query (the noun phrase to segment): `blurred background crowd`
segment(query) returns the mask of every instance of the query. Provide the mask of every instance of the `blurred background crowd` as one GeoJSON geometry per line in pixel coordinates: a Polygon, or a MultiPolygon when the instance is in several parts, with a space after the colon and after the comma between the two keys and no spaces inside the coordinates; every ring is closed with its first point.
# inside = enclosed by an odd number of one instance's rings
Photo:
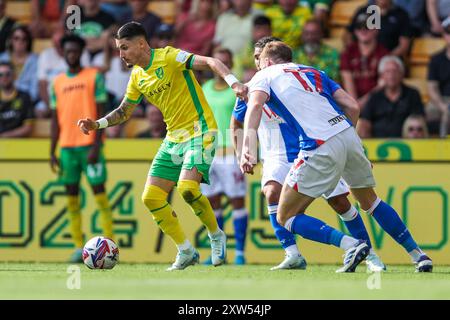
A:
{"type": "MultiPolygon", "coordinates": [[[[0,0],[0,137],[50,137],[49,87],[54,77],[68,68],[59,42],[66,32],[67,8],[73,4],[81,7],[80,26],[74,32],[86,40],[87,45],[82,58],[83,66],[97,67],[104,75],[109,98],[107,112],[117,107],[124,95],[130,71],[118,57],[113,35],[123,23],[134,20],[144,24],[152,48],[172,46],[200,55],[217,55],[230,66],[237,77],[245,83],[256,73],[253,57],[253,44],[263,36],[275,36],[289,44],[294,51],[294,62],[312,66],[324,71],[343,86],[361,105],[361,117],[357,129],[362,138],[447,138],[450,132],[450,0],[213,0],[0,0]],[[376,4],[380,14],[379,28],[371,28],[377,21],[369,7],[376,4]]],[[[107,128],[109,138],[160,138],[165,136],[165,126],[159,109],[143,101],[131,120],[122,126],[107,128]]],[[[214,81],[212,73],[203,72],[196,75],[207,91],[214,81]]]]}

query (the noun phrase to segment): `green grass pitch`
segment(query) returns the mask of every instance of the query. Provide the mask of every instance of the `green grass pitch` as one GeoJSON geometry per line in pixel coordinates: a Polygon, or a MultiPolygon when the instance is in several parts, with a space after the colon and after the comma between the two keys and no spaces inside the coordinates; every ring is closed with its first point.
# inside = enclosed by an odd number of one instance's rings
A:
{"type": "Polygon", "coordinates": [[[366,273],[364,263],[352,274],[338,274],[334,272],[339,266],[323,265],[309,265],[307,270],[293,270],[269,271],[270,265],[249,265],[241,267],[230,265],[217,267],[198,265],[176,272],[166,272],[167,264],[119,264],[112,270],[90,270],[80,264],[80,289],[67,289],[68,277],[75,275],[67,272],[68,264],[56,263],[0,263],[0,299],[161,299],[165,300],[180,299],[343,299],[450,299],[450,266],[436,266],[432,274],[416,274],[412,265],[404,266],[388,266],[388,271],[378,276],[366,273]],[[368,281],[374,289],[368,289],[368,281]]]}

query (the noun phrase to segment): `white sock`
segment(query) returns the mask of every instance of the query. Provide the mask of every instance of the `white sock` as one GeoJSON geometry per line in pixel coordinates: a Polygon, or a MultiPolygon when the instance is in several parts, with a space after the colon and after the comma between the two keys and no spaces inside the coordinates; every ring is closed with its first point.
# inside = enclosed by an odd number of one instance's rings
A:
{"type": "Polygon", "coordinates": [[[375,255],[376,254],[373,248],[370,248],[369,254],[371,255],[375,255]]]}
{"type": "Polygon", "coordinates": [[[342,221],[351,221],[357,217],[358,216],[358,212],[354,206],[352,204],[350,208],[347,212],[346,212],[343,214],[338,214],[338,215],[342,221]]]}
{"type": "Polygon", "coordinates": [[[191,249],[193,249],[193,248],[190,242],[188,241],[190,240],[184,240],[186,241],[179,245],[177,245],[178,251],[183,251],[191,249]]]}
{"type": "Polygon", "coordinates": [[[291,256],[296,255],[300,255],[300,253],[298,249],[297,245],[293,244],[295,245],[288,246],[290,247],[285,248],[285,253],[286,251],[287,255],[291,256]]]}
{"type": "Polygon", "coordinates": [[[346,251],[346,250],[350,249],[350,248],[355,246],[358,242],[358,240],[354,238],[350,237],[346,235],[345,234],[341,241],[340,245],[340,249],[341,248],[346,251]]]}
{"type": "Polygon", "coordinates": [[[232,215],[233,219],[238,219],[244,217],[248,215],[246,208],[244,207],[245,208],[237,209],[232,211],[232,215]]]}
{"type": "Polygon", "coordinates": [[[268,211],[269,215],[271,214],[275,214],[277,213],[278,205],[279,204],[275,204],[273,205],[268,205],[267,208],[268,206],[268,211]]]}
{"type": "Polygon", "coordinates": [[[294,217],[289,218],[286,222],[284,226],[281,227],[283,227],[292,233],[291,228],[293,222],[296,216],[292,216],[294,217]]]}
{"type": "Polygon", "coordinates": [[[217,230],[218,231],[212,232],[214,233],[209,233],[208,231],[208,234],[211,239],[212,236],[212,238],[216,237],[220,235],[222,231],[219,227],[217,230]]]}
{"type": "Polygon", "coordinates": [[[420,248],[417,248],[409,252],[408,253],[411,257],[414,262],[417,262],[424,253],[420,248]]]}

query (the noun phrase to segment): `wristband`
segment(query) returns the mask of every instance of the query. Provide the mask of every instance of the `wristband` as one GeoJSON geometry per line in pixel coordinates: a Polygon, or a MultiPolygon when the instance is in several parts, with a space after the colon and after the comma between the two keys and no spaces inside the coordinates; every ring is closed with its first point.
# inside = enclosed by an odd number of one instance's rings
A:
{"type": "Polygon", "coordinates": [[[225,76],[224,80],[226,81],[230,88],[231,86],[232,88],[232,85],[239,82],[239,80],[232,74],[227,74],[229,75],[225,76]]]}
{"type": "Polygon", "coordinates": [[[98,129],[102,129],[108,127],[108,120],[106,118],[102,118],[96,121],[99,125],[98,129]]]}

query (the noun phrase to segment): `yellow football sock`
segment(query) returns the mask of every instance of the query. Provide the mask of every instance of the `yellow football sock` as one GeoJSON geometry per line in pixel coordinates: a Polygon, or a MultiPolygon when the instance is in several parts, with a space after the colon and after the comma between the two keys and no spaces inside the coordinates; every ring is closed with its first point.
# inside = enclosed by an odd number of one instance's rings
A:
{"type": "Polygon", "coordinates": [[[182,229],[178,219],[170,204],[167,201],[167,192],[157,186],[151,185],[147,185],[142,196],[142,200],[146,206],[151,211],[153,219],[154,219],[162,231],[170,237],[174,241],[176,245],[182,245],[187,239],[182,229]]]}
{"type": "Polygon", "coordinates": [[[110,207],[109,202],[105,193],[99,193],[94,195],[95,199],[96,202],[100,212],[100,223],[103,231],[103,235],[108,238],[113,239],[113,229],[112,212],[110,207]]]}
{"type": "Polygon", "coordinates": [[[83,248],[83,240],[81,222],[81,218],[80,205],[79,196],[68,195],[68,200],[67,207],[70,218],[71,232],[72,238],[76,248],[83,248]]]}
{"type": "Polygon", "coordinates": [[[191,180],[180,180],[177,187],[183,198],[189,205],[192,209],[195,214],[202,222],[207,228],[210,233],[215,233],[218,229],[218,224],[213,210],[209,201],[206,196],[203,195],[200,190],[200,186],[198,182],[191,180]]]}

